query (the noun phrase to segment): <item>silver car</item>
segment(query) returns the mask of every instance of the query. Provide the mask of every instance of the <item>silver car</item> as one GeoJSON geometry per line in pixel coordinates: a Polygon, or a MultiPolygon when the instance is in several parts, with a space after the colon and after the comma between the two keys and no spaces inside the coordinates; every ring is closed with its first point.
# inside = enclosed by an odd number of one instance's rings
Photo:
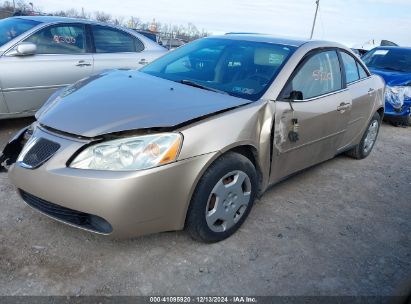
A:
{"type": "Polygon", "coordinates": [[[44,16],[35,16],[33,17],[16,17],[0,20],[0,119],[28,116],[33,115],[42,105],[52,93],[83,78],[107,69],[118,68],[139,68],[156,58],[164,54],[167,50],[149,39],[131,30],[82,19],[44,16]]]}

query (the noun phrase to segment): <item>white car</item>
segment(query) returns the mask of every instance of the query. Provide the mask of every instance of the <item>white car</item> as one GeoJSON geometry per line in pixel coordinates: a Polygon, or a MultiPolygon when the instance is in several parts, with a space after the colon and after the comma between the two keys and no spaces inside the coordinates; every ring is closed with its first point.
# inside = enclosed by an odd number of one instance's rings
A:
{"type": "Polygon", "coordinates": [[[31,16],[29,17],[14,17],[0,20],[0,119],[28,116],[33,115],[42,105],[52,93],[83,78],[107,69],[122,68],[137,69],[166,53],[166,49],[140,34],[132,30],[83,19],[68,18],[47,16],[31,16]]]}

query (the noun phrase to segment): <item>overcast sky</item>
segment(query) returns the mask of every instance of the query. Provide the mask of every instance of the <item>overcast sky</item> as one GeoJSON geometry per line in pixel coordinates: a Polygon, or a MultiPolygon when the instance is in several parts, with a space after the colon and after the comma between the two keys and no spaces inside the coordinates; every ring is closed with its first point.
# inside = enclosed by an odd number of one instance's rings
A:
{"type": "MultiPolygon", "coordinates": [[[[132,15],[140,18],[144,21],[150,21],[154,18],[161,23],[185,24],[192,21],[199,29],[204,29],[215,34],[219,34],[232,31],[237,32],[254,32],[267,33],[284,36],[305,37],[309,36],[315,9],[315,0],[143,0],[72,0],[68,1],[54,0],[33,0],[34,6],[46,12],[74,8],[80,11],[82,7],[87,11],[92,12],[97,10],[104,11],[113,15],[127,18],[132,15]]],[[[315,31],[314,38],[338,41],[350,46],[357,43],[362,43],[371,39],[387,39],[402,45],[411,46],[411,0],[320,0],[320,9],[315,31]]]]}

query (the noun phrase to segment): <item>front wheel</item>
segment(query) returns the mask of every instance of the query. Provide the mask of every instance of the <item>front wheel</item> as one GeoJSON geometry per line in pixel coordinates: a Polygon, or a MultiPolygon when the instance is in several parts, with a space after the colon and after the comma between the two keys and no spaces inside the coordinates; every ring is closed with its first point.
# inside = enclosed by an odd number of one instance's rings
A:
{"type": "Polygon", "coordinates": [[[218,159],[208,168],[199,182],[191,201],[187,216],[186,227],[187,230],[193,238],[208,243],[220,241],[230,236],[237,231],[248,215],[255,200],[258,184],[257,172],[252,162],[244,156],[236,153],[229,152],[218,159]]]}
{"type": "Polygon", "coordinates": [[[375,113],[372,118],[359,144],[347,152],[347,155],[357,159],[362,159],[368,156],[371,152],[375,144],[378,135],[381,122],[380,114],[375,113]]]}

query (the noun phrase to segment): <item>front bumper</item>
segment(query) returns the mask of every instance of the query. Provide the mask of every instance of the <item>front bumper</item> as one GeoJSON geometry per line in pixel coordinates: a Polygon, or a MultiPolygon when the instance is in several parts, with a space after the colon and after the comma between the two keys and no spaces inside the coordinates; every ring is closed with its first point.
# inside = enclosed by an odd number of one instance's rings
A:
{"type": "Polygon", "coordinates": [[[163,231],[178,230],[184,228],[185,218],[190,199],[198,180],[207,166],[215,157],[217,152],[207,154],[183,160],[156,168],[141,171],[129,172],[119,172],[75,169],[66,166],[67,161],[79,148],[88,143],[84,140],[69,138],[62,135],[57,135],[38,127],[32,136],[40,137],[59,143],[60,147],[59,151],[45,163],[36,169],[26,169],[17,163],[11,166],[9,172],[10,181],[19,189],[20,194],[29,205],[51,217],[77,227],[118,238],[135,236],[163,231]],[[72,211],[102,219],[108,223],[111,229],[93,229],[93,225],[83,225],[79,222],[67,220],[57,216],[54,212],[60,212],[59,207],[70,216],[72,211]],[[39,200],[37,206],[30,200],[39,200]],[[53,208],[52,212],[47,208],[53,208]]]}
{"type": "Polygon", "coordinates": [[[384,115],[390,118],[396,118],[401,119],[410,116],[411,112],[411,100],[405,100],[403,104],[400,109],[395,109],[392,105],[392,104],[386,101],[385,104],[385,111],[384,115]]]}

